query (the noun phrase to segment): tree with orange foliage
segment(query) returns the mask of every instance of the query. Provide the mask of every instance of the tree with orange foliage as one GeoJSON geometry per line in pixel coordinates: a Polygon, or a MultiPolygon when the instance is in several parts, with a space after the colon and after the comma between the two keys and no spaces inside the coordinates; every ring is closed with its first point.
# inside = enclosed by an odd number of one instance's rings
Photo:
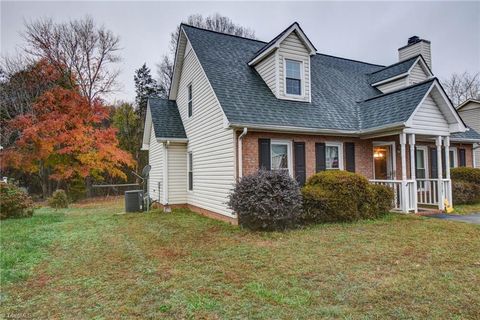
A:
{"type": "Polygon", "coordinates": [[[87,98],[82,96],[76,91],[57,86],[41,94],[32,107],[32,112],[15,118],[8,122],[8,127],[18,129],[19,137],[14,144],[3,150],[4,164],[29,173],[38,176],[42,189],[44,197],[49,194],[48,185],[49,178],[58,182],[68,180],[77,177],[99,180],[105,174],[118,178],[127,179],[121,168],[133,166],[134,162],[130,154],[119,148],[115,128],[105,128],[102,124],[108,117],[108,110],[97,98],[91,105],[87,98]]]}

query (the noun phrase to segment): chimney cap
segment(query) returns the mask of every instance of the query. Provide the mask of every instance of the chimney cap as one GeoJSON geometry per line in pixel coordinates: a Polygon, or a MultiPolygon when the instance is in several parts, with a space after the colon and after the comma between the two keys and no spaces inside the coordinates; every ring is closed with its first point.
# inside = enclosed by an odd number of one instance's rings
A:
{"type": "Polygon", "coordinates": [[[413,36],[409,38],[408,41],[408,45],[416,43],[422,40],[417,36],[413,36]]]}

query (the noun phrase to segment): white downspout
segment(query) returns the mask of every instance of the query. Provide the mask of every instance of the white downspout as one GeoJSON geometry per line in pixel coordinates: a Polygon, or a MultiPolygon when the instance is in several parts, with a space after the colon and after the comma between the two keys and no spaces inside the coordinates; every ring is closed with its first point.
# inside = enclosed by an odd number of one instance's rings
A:
{"type": "Polygon", "coordinates": [[[238,159],[238,171],[239,169],[238,177],[241,178],[242,178],[243,174],[243,155],[242,153],[243,145],[242,141],[244,136],[246,135],[248,131],[247,127],[245,127],[244,126],[243,131],[238,138],[238,153],[237,151],[238,159]]]}
{"type": "Polygon", "coordinates": [[[164,145],[164,178],[164,204],[166,206],[168,206],[168,161],[168,146],[170,143],[170,141],[166,141],[164,145]]]}

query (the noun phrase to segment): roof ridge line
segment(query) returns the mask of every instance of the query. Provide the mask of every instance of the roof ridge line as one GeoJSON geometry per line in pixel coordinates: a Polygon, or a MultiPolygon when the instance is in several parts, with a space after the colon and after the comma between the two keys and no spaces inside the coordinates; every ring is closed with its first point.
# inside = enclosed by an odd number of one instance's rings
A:
{"type": "Polygon", "coordinates": [[[420,54],[417,55],[412,57],[408,59],[400,61],[390,65],[386,66],[382,69],[369,73],[368,75],[371,75],[380,72],[384,70],[395,66],[399,64],[404,63],[411,60],[416,59],[422,55],[420,54]]]}
{"type": "Polygon", "coordinates": [[[383,65],[381,65],[367,62],[353,59],[336,56],[323,53],[316,53],[316,55],[320,55],[335,58],[350,61],[365,64],[382,67],[386,67],[383,65]]]}
{"type": "Polygon", "coordinates": [[[264,43],[265,44],[269,43],[261,40],[260,40],[249,38],[241,36],[225,33],[213,30],[211,30],[195,26],[190,25],[182,22],[180,25],[181,26],[185,26],[200,30],[218,34],[221,35],[229,36],[247,40],[264,43]]]}
{"type": "Polygon", "coordinates": [[[357,104],[369,101],[382,97],[405,90],[415,87],[425,84],[429,82],[434,82],[432,81],[439,80],[435,77],[431,78],[421,82],[420,82],[410,86],[404,87],[394,91],[392,91],[378,95],[379,96],[372,97],[361,101],[357,101],[357,104]]]}

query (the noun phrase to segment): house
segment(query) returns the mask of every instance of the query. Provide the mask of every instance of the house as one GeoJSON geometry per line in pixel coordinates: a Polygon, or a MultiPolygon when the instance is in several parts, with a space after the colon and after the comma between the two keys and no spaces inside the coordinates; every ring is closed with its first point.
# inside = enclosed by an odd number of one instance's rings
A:
{"type": "MultiPolygon", "coordinates": [[[[480,100],[468,99],[457,107],[457,110],[461,117],[467,125],[478,132],[480,132],[480,100]]],[[[474,150],[473,153],[473,166],[476,168],[480,168],[480,145],[477,143],[473,145],[474,150]]]]}
{"type": "Polygon", "coordinates": [[[181,24],[176,52],[173,78],[168,100],[149,99],[142,148],[149,151],[149,162],[152,166],[148,186],[151,197],[165,206],[186,206],[200,213],[235,223],[236,215],[227,206],[228,197],[236,180],[261,168],[272,170],[286,170],[302,185],[309,176],[321,170],[346,170],[362,174],[373,183],[389,185],[395,190],[395,208],[403,212],[415,212],[422,206],[444,209],[444,199],[452,203],[450,167],[473,165],[472,144],[480,141],[480,134],[466,127],[432,70],[432,59],[429,41],[414,36],[398,51],[399,62],[385,66],[321,54],[296,22],[268,43],[196,28],[181,24]]]}

